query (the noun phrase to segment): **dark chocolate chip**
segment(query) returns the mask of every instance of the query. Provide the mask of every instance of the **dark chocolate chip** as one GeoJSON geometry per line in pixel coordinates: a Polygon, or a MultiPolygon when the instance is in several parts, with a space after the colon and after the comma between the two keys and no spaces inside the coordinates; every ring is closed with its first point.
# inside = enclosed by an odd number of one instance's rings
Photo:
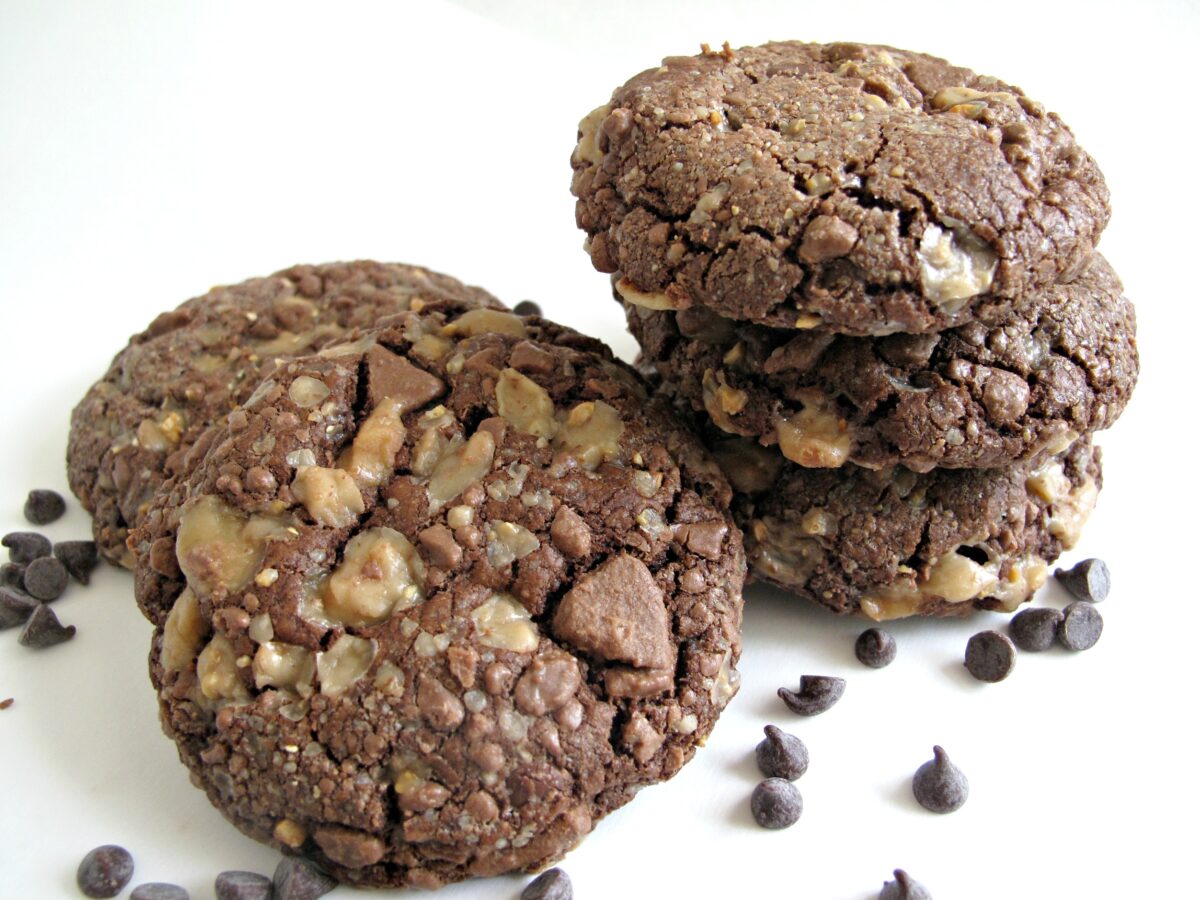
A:
{"type": "Polygon", "coordinates": [[[1058,628],[1057,635],[1059,642],[1069,650],[1080,651],[1092,648],[1100,638],[1103,628],[1103,621],[1100,614],[1090,602],[1078,601],[1070,604],[1063,610],[1063,617],[1058,628]]]}
{"type": "Polygon", "coordinates": [[[961,771],[951,761],[941,746],[934,746],[934,758],[920,766],[913,777],[912,786],[914,796],[920,805],[933,812],[947,813],[957,810],[966,802],[969,789],[968,781],[961,771]]]}
{"type": "Polygon", "coordinates": [[[110,898],[119,894],[131,879],[134,868],[134,862],[131,855],[125,848],[115,845],[103,845],[92,850],[82,859],[77,871],[77,883],[80,889],[86,896],[94,898],[110,898]]]}
{"type": "Polygon", "coordinates": [[[0,545],[8,548],[10,561],[19,565],[26,565],[34,560],[51,554],[52,546],[50,541],[42,535],[34,532],[12,532],[5,535],[0,541],[0,545]]]}
{"type": "Polygon", "coordinates": [[[895,658],[897,650],[895,639],[890,633],[877,628],[869,628],[861,633],[855,642],[855,654],[857,659],[866,666],[873,668],[883,668],[890,664],[895,658]]]}
{"type": "Polygon", "coordinates": [[[271,900],[273,889],[271,879],[256,873],[235,870],[220,873],[215,880],[215,900],[271,900]]]}
{"type": "Polygon", "coordinates": [[[9,562],[0,564],[0,586],[11,587],[21,587],[23,582],[24,566],[9,562]]]}
{"type": "Polygon", "coordinates": [[[15,703],[14,698],[10,697],[0,701],[0,711],[5,710],[12,706],[15,703]]]}
{"type": "Polygon", "coordinates": [[[69,640],[77,633],[74,625],[63,626],[50,607],[39,604],[30,616],[18,639],[19,644],[35,649],[43,649],[69,640]]]}
{"type": "Polygon", "coordinates": [[[130,895],[129,900],[189,900],[189,893],[180,886],[168,883],[144,883],[134,888],[130,895]]]}
{"type": "Polygon", "coordinates": [[[819,714],[827,710],[840,700],[845,690],[845,680],[838,677],[814,675],[801,676],[799,691],[794,692],[786,688],[780,688],[777,693],[789,710],[799,715],[810,716],[819,714]]]}
{"type": "Polygon", "coordinates": [[[1015,665],[1016,649],[1013,643],[1007,636],[996,631],[983,631],[972,636],[968,641],[965,653],[965,665],[969,673],[978,680],[991,683],[1002,681],[1011,673],[1015,665]]]}
{"type": "Polygon", "coordinates": [[[1105,599],[1109,593],[1111,581],[1108,567],[1102,560],[1093,558],[1079,562],[1068,571],[1061,568],[1055,570],[1055,577],[1072,595],[1081,600],[1091,602],[1099,602],[1105,599]]]}
{"type": "Polygon", "coordinates": [[[530,300],[522,300],[513,307],[513,312],[518,315],[525,316],[527,315],[542,316],[542,309],[538,303],[530,300]]]}
{"type": "Polygon", "coordinates": [[[57,600],[66,588],[69,580],[67,569],[61,561],[53,557],[42,557],[31,562],[26,568],[24,578],[24,589],[32,596],[45,602],[57,600]]]}
{"type": "Polygon", "coordinates": [[[924,886],[914,880],[903,869],[898,869],[893,871],[895,880],[885,882],[880,892],[878,900],[932,900],[932,895],[924,886]]]}
{"type": "Polygon", "coordinates": [[[37,601],[18,589],[9,587],[0,587],[0,629],[5,629],[17,626],[27,621],[38,605],[37,601]]]}
{"type": "Polygon", "coordinates": [[[314,863],[300,857],[284,857],[277,866],[273,877],[274,900],[315,900],[333,890],[337,885],[337,881],[318,868],[314,863]]]}
{"type": "Polygon", "coordinates": [[[29,492],[24,508],[25,518],[31,523],[37,525],[44,525],[54,522],[65,513],[66,505],[62,496],[56,492],[51,490],[36,489],[29,492]]]}
{"type": "Polygon", "coordinates": [[[543,872],[530,882],[523,890],[520,896],[520,900],[570,900],[573,896],[573,890],[570,878],[565,871],[560,868],[556,867],[543,872]]]}
{"type": "Polygon", "coordinates": [[[1060,611],[1050,608],[1032,608],[1021,611],[1009,621],[1009,634],[1014,644],[1023,651],[1040,652],[1048,649],[1053,645],[1062,616],[1060,611]]]}
{"type": "Polygon", "coordinates": [[[71,577],[81,584],[88,584],[90,580],[90,574],[97,567],[99,560],[98,548],[94,541],[65,541],[54,544],[53,551],[54,556],[60,560],[66,568],[71,577]]]}
{"type": "Polygon", "coordinates": [[[804,743],[798,738],[785,732],[773,725],[768,725],[763,729],[767,737],[757,745],[755,753],[757,765],[764,776],[795,781],[807,771],[809,763],[809,753],[804,743]]]}
{"type": "Polygon", "coordinates": [[[799,819],[803,808],[802,796],[794,784],[782,778],[768,778],[755,787],[751,797],[751,811],[756,822],[763,828],[778,829],[789,827],[799,819]]]}

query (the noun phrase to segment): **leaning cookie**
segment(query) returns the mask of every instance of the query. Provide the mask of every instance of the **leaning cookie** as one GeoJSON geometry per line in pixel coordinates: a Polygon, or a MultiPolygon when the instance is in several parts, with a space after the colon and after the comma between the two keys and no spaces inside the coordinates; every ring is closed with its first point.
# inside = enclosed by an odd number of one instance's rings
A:
{"type": "Polygon", "coordinates": [[[1085,436],[1058,456],[1043,461],[993,469],[936,470],[920,475],[901,467],[875,471],[849,466],[835,470],[811,470],[784,461],[773,451],[741,438],[718,438],[711,446],[735,488],[735,518],[744,533],[752,575],[841,613],[858,613],[877,621],[914,615],[964,615],[975,609],[1014,610],[1045,582],[1048,564],[1076,543],[1101,487],[1100,453],[1085,436]]]}
{"type": "Polygon", "coordinates": [[[436,307],[399,316],[367,342],[287,363],[202,443],[209,447],[190,474],[163,490],[133,538],[140,542],[137,588],[142,607],[159,623],[150,662],[164,721],[195,781],[236,826],[255,838],[313,858],[347,883],[431,887],[465,878],[538,868],[559,857],[641,787],[670,777],[689,759],[737,688],[744,553],[728,511],[730,487],[696,440],[602,344],[540,319],[487,310],[462,311],[436,307]]]}
{"type": "Polygon", "coordinates": [[[1017,313],[992,299],[976,308],[977,320],[942,333],[868,338],[789,330],[729,321],[704,310],[654,311],[626,303],[627,320],[642,349],[642,359],[656,367],[668,389],[727,433],[750,437],[807,467],[836,467],[849,462],[874,469],[900,464],[914,470],[997,467],[1059,451],[1081,435],[1111,426],[1122,412],[1136,384],[1138,364],[1134,310],[1109,264],[1097,253],[1075,282],[1044,288],[1017,313]]]}
{"type": "Polygon", "coordinates": [[[874,45],[783,43],[671,59],[629,81],[582,121],[573,161],[576,217],[596,269],[620,275],[616,285],[627,301],[656,309],[707,308],[725,317],[782,327],[866,334],[934,332],[969,320],[977,298],[991,293],[1014,304],[1035,288],[1070,278],[1084,265],[1109,217],[1108,192],[1099,170],[1059,118],[1012,86],[927,55],[874,45]]]}
{"type": "Polygon", "coordinates": [[[132,569],[134,561],[126,545],[127,530],[137,523],[156,488],[177,469],[180,456],[208,425],[246,398],[276,359],[309,353],[333,341],[344,339],[355,328],[370,327],[379,317],[407,310],[414,301],[456,300],[476,306],[503,308],[489,293],[442,274],[413,266],[363,261],[312,266],[304,265],[228,287],[221,286],[162,315],[115,357],[107,373],[90,390],[73,412],[67,454],[69,485],[93,518],[93,531],[101,552],[111,561],[132,569]]]}

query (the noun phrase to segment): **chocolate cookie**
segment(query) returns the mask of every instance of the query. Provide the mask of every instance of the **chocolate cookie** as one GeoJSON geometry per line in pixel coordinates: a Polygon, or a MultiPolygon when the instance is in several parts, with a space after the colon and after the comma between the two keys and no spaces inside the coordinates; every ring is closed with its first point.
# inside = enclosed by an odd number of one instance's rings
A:
{"type": "Polygon", "coordinates": [[[641,787],[672,776],[701,744],[736,687],[744,553],[728,511],[730,488],[698,442],[602,344],[536,317],[434,306],[396,317],[367,342],[286,363],[202,442],[208,449],[188,475],[164,487],[132,538],[138,542],[137,597],[159,623],[150,662],[165,725],[197,783],[238,828],[258,839],[310,857],[348,883],[432,887],[471,876],[539,868],[565,852],[641,787]]]}
{"type": "Polygon", "coordinates": [[[588,235],[587,246],[596,269],[620,275],[616,286],[627,301],[654,309],[707,308],[725,317],[781,327],[868,334],[931,332],[968,321],[977,301],[990,293],[1015,304],[1035,288],[1071,278],[1087,261],[1109,217],[1108,194],[1102,175],[1059,118],[1012,86],[922,54],[873,45],[782,43],[671,59],[629,81],[582,121],[573,160],[577,223],[588,235]]]}
{"type": "Polygon", "coordinates": [[[93,517],[93,531],[101,552],[112,562],[132,568],[134,560],[126,545],[127,530],[136,523],[157,487],[178,469],[178,460],[203,429],[244,400],[278,359],[310,353],[358,328],[370,327],[379,317],[407,310],[413,301],[458,300],[479,306],[502,308],[502,304],[482,289],[466,286],[451,277],[419,267],[364,261],[313,266],[303,265],[229,287],[219,287],[157,317],[145,331],[134,336],[73,412],[67,454],[69,486],[93,517]]]}
{"type": "Polygon", "coordinates": [[[704,310],[654,311],[626,303],[628,324],[642,346],[643,359],[657,367],[669,389],[728,433],[751,437],[805,467],[835,467],[849,461],[872,469],[901,464],[911,469],[997,467],[1060,450],[1080,435],[1110,426],[1120,415],[1134,387],[1138,371],[1134,310],[1111,267],[1097,253],[1075,282],[1041,289],[1035,299],[1017,312],[991,297],[976,308],[977,320],[939,334],[856,337],[773,328],[728,320],[704,310]]]}
{"type": "Polygon", "coordinates": [[[735,519],[743,529],[752,574],[840,613],[859,613],[877,621],[912,615],[963,615],[975,609],[1014,610],[1045,582],[1048,564],[1076,542],[1101,487],[1100,453],[1085,436],[1059,455],[1042,461],[992,469],[937,470],[920,475],[902,467],[873,471],[849,465],[840,469],[808,469],[786,462],[777,453],[745,439],[722,437],[713,442],[713,451],[735,488],[735,519]]]}

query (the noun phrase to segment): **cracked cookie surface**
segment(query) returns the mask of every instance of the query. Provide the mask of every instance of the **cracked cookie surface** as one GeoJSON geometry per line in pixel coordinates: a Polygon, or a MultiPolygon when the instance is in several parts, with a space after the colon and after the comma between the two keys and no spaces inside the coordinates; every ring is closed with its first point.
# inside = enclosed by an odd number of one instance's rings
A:
{"type": "Polygon", "coordinates": [[[358,328],[371,327],[379,317],[407,310],[413,301],[460,300],[476,305],[503,308],[488,292],[421,267],[362,261],[293,267],[269,276],[215,289],[157,317],[144,332],[134,336],[73,411],[67,453],[70,488],[93,517],[93,532],[101,552],[112,562],[132,568],[135,562],[126,544],[128,529],[137,523],[159,484],[176,472],[181,457],[202,431],[246,398],[277,359],[310,353],[358,328]]]}
{"type": "Polygon", "coordinates": [[[670,59],[630,80],[582,121],[573,161],[577,224],[588,234],[587,249],[597,270],[617,274],[617,287],[627,301],[656,309],[706,308],[730,318],[777,326],[857,334],[918,333],[943,329],[970,320],[976,300],[991,294],[1017,306],[1032,289],[1072,277],[1086,263],[1109,216],[1108,194],[1102,175],[1059,118],[1009,84],[922,54],[874,45],[782,43],[670,59]]]}
{"type": "Polygon", "coordinates": [[[316,860],[347,883],[431,888],[459,879],[541,867],[558,858],[641,787],[671,777],[691,756],[737,688],[744,552],[728,510],[731,489],[698,441],[603,344],[538,318],[443,304],[393,317],[365,340],[281,365],[246,402],[193,448],[190,473],[165,486],[133,536],[138,545],[137,594],[144,612],[158,624],[150,660],[165,729],[210,800],[244,833],[316,860]]]}

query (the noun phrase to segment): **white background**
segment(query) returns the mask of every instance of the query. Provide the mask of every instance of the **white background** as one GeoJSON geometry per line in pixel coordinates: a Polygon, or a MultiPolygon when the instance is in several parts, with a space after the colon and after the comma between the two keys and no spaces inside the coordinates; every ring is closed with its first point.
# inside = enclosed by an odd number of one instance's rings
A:
{"type": "MultiPolygon", "coordinates": [[[[19,510],[29,486],[65,488],[63,461],[69,410],[130,334],[190,295],[296,263],[367,257],[425,264],[485,286],[509,303],[533,297],[556,319],[610,340],[627,359],[634,349],[606,283],[581,250],[568,188],[576,122],[621,82],[667,55],[696,53],[699,43],[745,45],[769,39],[868,40],[925,50],[1014,82],[1062,114],[1108,175],[1115,215],[1101,245],[1138,304],[1144,373],[1134,403],[1104,443],[1106,489],[1076,557],[1103,555],[1115,574],[1102,642],[1085,654],[1022,655],[1006,683],[974,684],[960,666],[966,637],[1003,619],[895,624],[900,658],[882,672],[858,666],[851,648],[862,623],[835,619],[767,590],[748,591],[742,691],[693,765],[605,821],[565,862],[580,898],[784,896],[868,900],[895,866],[904,867],[945,898],[1169,897],[1194,891],[1198,795],[1194,745],[1196,640],[1195,345],[1197,264],[1197,7],[1181,2],[955,4],[876,2],[693,3],[686,6],[610,0],[537,6],[481,0],[456,4],[69,2],[0,2],[0,372],[4,409],[0,454],[0,532],[24,526],[19,510]],[[769,720],[800,734],[812,752],[801,822],[783,833],[758,830],[748,814],[753,748],[769,720]],[[971,778],[970,802],[953,816],[932,816],[912,802],[908,779],[940,742],[971,778]],[[773,692],[806,672],[845,675],[850,684],[840,705],[813,721],[789,717],[773,692]]],[[[240,836],[191,785],[159,728],[144,665],[151,630],[135,611],[130,575],[104,568],[88,590],[74,585],[54,609],[80,631],[74,642],[38,653],[18,646],[15,631],[0,633],[0,696],[17,698],[0,722],[0,897],[73,897],[76,861],[98,843],[119,842],[136,854],[135,881],[174,880],[202,899],[222,868],[273,869],[277,854],[240,836]]],[[[447,888],[447,899],[516,897],[522,877],[447,888]]],[[[76,506],[47,532],[56,540],[87,536],[87,517],[76,506]]],[[[1054,585],[1039,602],[1066,603],[1054,585]]]]}

